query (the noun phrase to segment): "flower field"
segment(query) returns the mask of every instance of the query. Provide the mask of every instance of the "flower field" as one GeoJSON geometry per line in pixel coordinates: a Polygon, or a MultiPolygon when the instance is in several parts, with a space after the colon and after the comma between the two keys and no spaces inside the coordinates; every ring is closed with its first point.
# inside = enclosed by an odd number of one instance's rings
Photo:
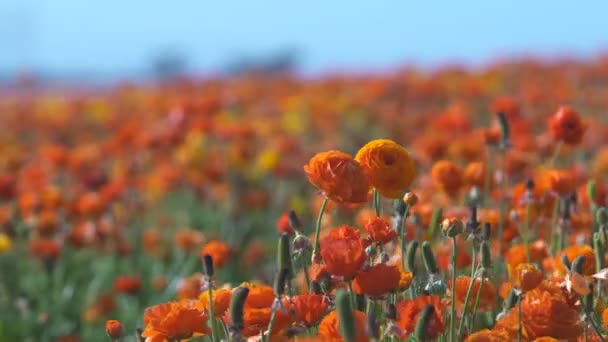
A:
{"type": "Polygon", "coordinates": [[[608,56],[587,61],[530,59],[471,69],[448,66],[429,71],[410,68],[384,74],[328,76],[313,78],[261,73],[229,78],[179,79],[155,83],[121,84],[98,90],[37,89],[24,84],[0,92],[0,341],[213,341],[606,341],[608,330],[608,56]]]}

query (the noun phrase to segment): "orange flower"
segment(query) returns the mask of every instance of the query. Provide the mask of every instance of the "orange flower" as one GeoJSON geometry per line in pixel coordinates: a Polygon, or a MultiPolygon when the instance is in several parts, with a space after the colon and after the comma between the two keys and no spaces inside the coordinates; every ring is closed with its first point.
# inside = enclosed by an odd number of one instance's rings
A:
{"type": "Polygon", "coordinates": [[[465,340],[465,342],[509,342],[513,340],[506,331],[502,330],[491,330],[485,329],[476,332],[468,336],[465,340]]]}
{"type": "Polygon", "coordinates": [[[573,176],[571,172],[567,170],[549,170],[547,174],[548,185],[550,190],[556,193],[560,196],[566,196],[570,195],[576,191],[576,184],[573,176]]]}
{"type": "Polygon", "coordinates": [[[606,329],[608,329],[608,308],[607,308],[603,310],[602,315],[603,327],[606,329]]]}
{"type": "Polygon", "coordinates": [[[521,263],[515,267],[513,274],[512,279],[513,286],[519,289],[525,293],[530,291],[537,287],[543,280],[543,273],[539,270],[532,264],[525,263],[521,263]]]}
{"type": "Polygon", "coordinates": [[[398,318],[396,324],[403,332],[402,336],[399,337],[406,339],[415,329],[419,314],[426,305],[433,305],[435,309],[434,316],[430,319],[427,332],[425,336],[432,340],[436,338],[444,332],[445,328],[443,313],[444,305],[439,297],[434,296],[421,295],[412,300],[406,300],[399,303],[396,306],[398,318]]]}
{"type": "Polygon", "coordinates": [[[108,320],[105,325],[106,332],[111,339],[116,340],[123,336],[124,332],[124,330],[123,326],[120,321],[116,320],[108,320]]]}
{"type": "MultiPolygon", "coordinates": [[[[472,308],[481,286],[481,291],[479,305],[479,309],[483,311],[486,310],[490,310],[495,306],[496,302],[497,291],[493,284],[488,280],[484,280],[482,287],[480,278],[475,278],[470,298],[475,300],[470,300],[468,304],[470,309],[472,308]]],[[[462,308],[464,305],[464,301],[470,284],[471,278],[470,276],[459,276],[456,280],[456,285],[452,288],[453,294],[453,298],[458,306],[462,308]]]]}
{"type": "Polygon", "coordinates": [[[364,229],[368,233],[372,240],[382,244],[385,244],[397,238],[397,233],[385,219],[381,217],[373,217],[365,224],[364,229]]]}
{"type": "MultiPolygon", "coordinates": [[[[544,281],[540,286],[524,295],[521,303],[522,327],[523,336],[527,340],[532,340],[541,337],[553,337],[558,339],[573,340],[582,334],[583,330],[583,323],[580,318],[579,309],[573,306],[564,296],[562,290],[555,285],[546,281],[544,281]]],[[[516,338],[518,329],[518,309],[516,305],[504,316],[495,324],[495,329],[503,329],[508,332],[512,339],[516,338]]]]}
{"type": "MultiPolygon", "coordinates": [[[[229,306],[231,298],[232,292],[230,289],[218,289],[212,291],[213,301],[213,309],[215,317],[220,317],[224,315],[229,306]]],[[[199,308],[203,311],[207,312],[209,309],[209,295],[208,291],[203,291],[199,297],[199,308]]]]}
{"type": "Polygon", "coordinates": [[[384,139],[378,139],[369,142],[358,151],[355,158],[359,163],[369,178],[371,185],[376,188],[379,193],[388,198],[399,198],[403,196],[403,192],[410,186],[416,174],[416,170],[414,162],[409,153],[406,149],[392,140],[384,139]]]}
{"type": "Polygon", "coordinates": [[[485,163],[483,162],[470,162],[466,167],[464,171],[464,183],[471,187],[475,186],[481,189],[485,186],[485,180],[486,176],[485,163]]]}
{"type": "Polygon", "coordinates": [[[365,247],[360,237],[359,231],[355,228],[344,225],[336,229],[331,230],[326,237],[321,240],[320,245],[320,253],[323,259],[329,273],[336,276],[341,276],[348,279],[352,279],[362,266],[366,258],[365,247]]]}
{"type": "Polygon", "coordinates": [[[328,152],[318,153],[303,167],[309,181],[325,194],[329,198],[339,203],[362,203],[367,202],[367,196],[369,188],[369,184],[364,172],[358,162],[349,155],[341,151],[333,150],[328,152]]]}
{"type": "MultiPolygon", "coordinates": [[[[333,311],[324,317],[319,326],[319,336],[323,338],[322,341],[335,342],[343,341],[340,331],[337,311],[333,311]]],[[[367,316],[362,312],[354,309],[353,313],[356,329],[355,342],[365,342],[369,341],[369,337],[367,336],[365,328],[367,325],[367,316]]]]}
{"type": "Polygon", "coordinates": [[[431,170],[431,174],[434,184],[440,189],[450,196],[456,196],[463,184],[463,173],[462,169],[449,160],[441,160],[434,164],[431,170]]]}
{"type": "Polygon", "coordinates": [[[295,317],[295,321],[309,326],[313,325],[320,321],[326,314],[329,306],[325,296],[314,294],[306,294],[304,295],[295,296],[291,298],[291,303],[295,317]]]}
{"type": "Polygon", "coordinates": [[[224,265],[224,264],[228,262],[232,254],[230,246],[226,243],[221,241],[214,240],[209,242],[201,249],[200,253],[201,257],[208,254],[212,257],[213,261],[213,265],[216,267],[220,267],[224,265]]]}
{"type": "MultiPolygon", "coordinates": [[[[506,254],[505,259],[507,266],[508,273],[512,276],[517,266],[522,263],[526,263],[525,244],[518,244],[511,247],[506,254]]],[[[545,242],[541,240],[537,240],[537,241],[530,244],[529,245],[530,263],[542,263],[543,259],[548,256],[548,250],[545,242]]]]}
{"type": "Polygon", "coordinates": [[[122,293],[129,294],[134,294],[138,292],[141,288],[142,284],[141,278],[137,275],[124,275],[122,276],[117,276],[114,281],[114,288],[118,291],[122,293]]]}
{"type": "Polygon", "coordinates": [[[381,263],[363,270],[358,273],[354,280],[353,286],[354,291],[359,294],[364,294],[375,298],[383,295],[391,291],[398,289],[400,284],[401,273],[398,267],[386,265],[386,264],[381,263]]]}
{"type": "Polygon", "coordinates": [[[583,265],[583,270],[582,275],[589,276],[595,273],[596,269],[595,260],[595,254],[591,246],[587,245],[573,245],[564,249],[558,253],[555,258],[555,264],[559,273],[563,275],[566,271],[566,269],[562,262],[562,256],[565,255],[571,264],[576,258],[580,256],[584,256],[585,258],[583,265]]]}
{"type": "Polygon", "coordinates": [[[209,329],[206,324],[207,318],[203,313],[195,308],[192,302],[184,301],[178,302],[170,302],[153,306],[146,309],[144,313],[144,322],[145,328],[142,333],[142,337],[146,337],[146,342],[160,342],[185,339],[195,336],[201,336],[209,333],[209,329]]]}
{"type": "Polygon", "coordinates": [[[558,110],[551,118],[549,121],[549,129],[552,136],[555,140],[560,140],[569,145],[578,145],[582,140],[584,134],[587,128],[586,124],[581,119],[578,113],[572,109],[566,106],[562,106],[558,110]]]}

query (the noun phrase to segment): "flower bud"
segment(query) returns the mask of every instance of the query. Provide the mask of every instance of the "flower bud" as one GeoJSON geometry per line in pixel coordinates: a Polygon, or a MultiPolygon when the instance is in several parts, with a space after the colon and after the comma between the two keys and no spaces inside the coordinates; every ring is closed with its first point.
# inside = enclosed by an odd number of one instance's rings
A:
{"type": "Polygon", "coordinates": [[[501,141],[500,146],[503,148],[508,148],[510,145],[510,126],[508,120],[503,112],[498,112],[497,115],[501,133],[501,141]]]}
{"type": "Polygon", "coordinates": [[[482,268],[486,270],[490,269],[492,267],[491,254],[489,242],[485,240],[481,242],[480,250],[481,252],[481,256],[480,256],[482,268]]]}
{"type": "Polygon", "coordinates": [[[418,241],[414,240],[408,244],[406,255],[406,263],[407,271],[411,272],[414,276],[416,275],[415,260],[417,249],[419,244],[418,241]]]}
{"type": "Polygon", "coordinates": [[[480,205],[483,201],[484,198],[483,193],[478,187],[474,186],[473,185],[467,195],[467,201],[469,205],[475,206],[480,205]]]}
{"type": "Polygon", "coordinates": [[[205,254],[202,259],[203,265],[203,273],[206,277],[210,278],[213,277],[214,273],[213,260],[212,256],[208,254],[205,254]]]}
{"type": "Polygon", "coordinates": [[[296,231],[298,231],[301,229],[302,225],[300,220],[294,210],[290,210],[288,214],[289,224],[292,229],[296,231]]]}
{"type": "Polygon", "coordinates": [[[275,295],[278,297],[282,296],[284,293],[285,288],[289,277],[290,270],[287,268],[281,268],[280,270],[275,277],[274,286],[275,295]]]}
{"type": "Polygon", "coordinates": [[[570,270],[571,268],[571,264],[567,256],[565,254],[561,256],[561,261],[563,265],[564,265],[566,269],[570,270]]]}
{"type": "Polygon", "coordinates": [[[435,274],[439,272],[439,270],[437,266],[435,257],[431,248],[431,244],[427,241],[424,241],[422,245],[422,254],[425,267],[426,268],[428,273],[433,274],[435,274]]]}
{"type": "Polygon", "coordinates": [[[458,235],[462,233],[464,229],[464,224],[458,219],[454,218],[450,218],[443,221],[441,226],[445,236],[452,238],[454,238],[458,235]]]}
{"type": "Polygon", "coordinates": [[[484,225],[483,233],[482,238],[483,240],[487,241],[490,239],[491,235],[491,224],[488,222],[487,221],[484,225]]]}
{"type": "Polygon", "coordinates": [[[244,328],[244,319],[243,321],[244,306],[246,299],[249,293],[249,288],[241,286],[233,291],[230,303],[229,313],[230,321],[230,327],[231,334],[240,335],[241,330],[244,328]]]}
{"type": "Polygon", "coordinates": [[[589,180],[589,181],[587,184],[587,195],[589,199],[590,203],[591,203],[594,205],[596,205],[595,201],[597,197],[597,185],[595,181],[596,180],[589,180]]]}
{"type": "Polygon", "coordinates": [[[583,273],[583,267],[586,257],[582,255],[577,257],[573,260],[573,261],[571,265],[570,270],[578,273],[581,274],[583,273]]]}
{"type": "Polygon", "coordinates": [[[429,326],[430,321],[435,313],[435,309],[433,305],[427,304],[421,311],[419,315],[418,319],[416,323],[414,335],[416,341],[424,341],[428,340],[427,333],[429,326]]]}
{"type": "Polygon", "coordinates": [[[107,334],[111,339],[116,340],[120,339],[124,334],[124,328],[121,322],[117,320],[108,320],[105,325],[106,332],[107,334]]]}
{"type": "Polygon", "coordinates": [[[605,207],[601,207],[597,209],[596,214],[596,220],[598,224],[602,225],[606,225],[608,222],[608,211],[605,207]]]}
{"type": "Polygon", "coordinates": [[[434,279],[432,276],[431,278],[424,288],[424,291],[429,294],[432,295],[440,296],[441,297],[445,295],[447,291],[447,286],[443,280],[441,279],[434,279]]]}
{"type": "Polygon", "coordinates": [[[321,294],[323,293],[321,287],[321,286],[318,281],[312,280],[310,283],[310,292],[316,294],[321,294]]]}
{"type": "Polygon", "coordinates": [[[403,203],[404,201],[410,208],[418,203],[418,198],[416,194],[412,192],[408,192],[404,195],[403,199],[403,203]]]}
{"type": "Polygon", "coordinates": [[[504,305],[503,310],[507,311],[514,307],[517,302],[519,298],[519,297],[515,291],[516,290],[512,289],[506,299],[504,303],[504,305]]]}
{"type": "Polygon", "coordinates": [[[290,250],[290,243],[289,234],[283,233],[279,238],[278,242],[277,263],[277,267],[279,270],[286,269],[287,271],[287,277],[291,276],[291,270],[292,268],[290,250]]]}
{"type": "Polygon", "coordinates": [[[341,290],[336,294],[336,309],[338,312],[338,324],[340,328],[340,332],[342,336],[346,342],[354,342],[356,337],[356,328],[353,314],[350,301],[350,296],[348,292],[341,290]]]}
{"type": "Polygon", "coordinates": [[[440,207],[434,210],[432,214],[431,220],[429,226],[429,231],[433,237],[436,236],[437,230],[440,226],[440,222],[443,214],[442,208],[440,207]]]}
{"type": "Polygon", "coordinates": [[[594,233],[592,240],[593,240],[593,247],[595,255],[596,262],[596,266],[597,270],[602,270],[605,266],[605,262],[604,257],[605,253],[604,244],[601,238],[604,234],[594,233]]]}

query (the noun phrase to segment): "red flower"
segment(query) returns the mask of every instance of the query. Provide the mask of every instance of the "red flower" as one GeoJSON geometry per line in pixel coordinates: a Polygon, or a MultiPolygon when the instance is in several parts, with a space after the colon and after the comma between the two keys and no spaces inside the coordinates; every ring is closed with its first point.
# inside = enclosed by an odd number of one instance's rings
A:
{"type": "Polygon", "coordinates": [[[385,244],[391,241],[397,237],[397,233],[384,218],[380,217],[373,217],[365,224],[364,229],[368,233],[372,240],[382,244],[385,244]]]}
{"type": "Polygon", "coordinates": [[[341,276],[348,279],[353,278],[362,266],[366,258],[365,247],[363,242],[360,238],[359,231],[355,228],[344,225],[331,231],[320,243],[320,253],[325,263],[328,272],[333,275],[337,276],[341,276]]]}

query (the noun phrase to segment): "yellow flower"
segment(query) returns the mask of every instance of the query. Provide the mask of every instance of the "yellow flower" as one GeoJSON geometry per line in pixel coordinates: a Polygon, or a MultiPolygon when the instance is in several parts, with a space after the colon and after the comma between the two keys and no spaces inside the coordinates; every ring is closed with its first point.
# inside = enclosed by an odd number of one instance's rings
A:
{"type": "Polygon", "coordinates": [[[368,177],[372,186],[375,187],[380,194],[388,198],[401,198],[406,190],[411,184],[416,174],[415,164],[407,150],[403,147],[392,140],[384,139],[377,139],[369,142],[359,150],[355,158],[358,161],[368,177]]]}
{"type": "Polygon", "coordinates": [[[10,238],[10,237],[3,233],[0,233],[0,254],[4,254],[11,250],[12,246],[12,241],[10,238]]]}

